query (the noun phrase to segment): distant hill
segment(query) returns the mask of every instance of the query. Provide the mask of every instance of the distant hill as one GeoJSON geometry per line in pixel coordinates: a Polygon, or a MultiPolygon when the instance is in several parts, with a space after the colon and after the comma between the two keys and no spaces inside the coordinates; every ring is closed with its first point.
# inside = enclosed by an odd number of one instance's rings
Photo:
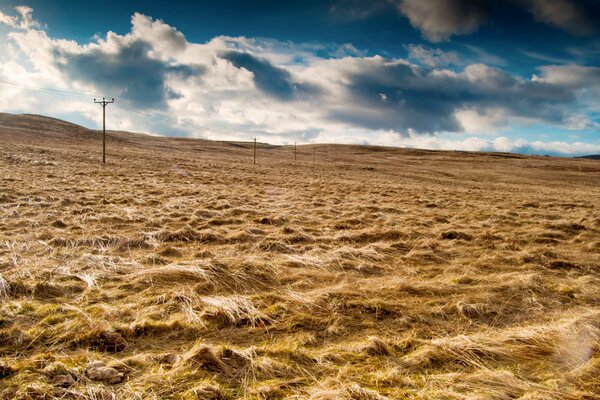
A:
{"type": "Polygon", "coordinates": [[[583,158],[590,159],[600,160],[600,154],[596,154],[598,155],[588,155],[579,157],[579,158],[583,158]]]}
{"type": "Polygon", "coordinates": [[[43,140],[52,139],[72,140],[75,139],[92,139],[97,137],[97,132],[72,123],[54,118],[39,115],[27,114],[20,115],[4,113],[0,113],[0,132],[4,139],[15,136],[21,139],[43,140]]]}
{"type": "Polygon", "coordinates": [[[0,113],[0,126],[8,128],[12,128],[34,130],[49,130],[53,131],[66,130],[89,131],[86,128],[69,122],[54,118],[35,114],[16,114],[0,113]]]}
{"type": "MultiPolygon", "coordinates": [[[[0,112],[0,141],[12,141],[35,144],[45,143],[50,144],[76,144],[81,145],[88,142],[101,140],[102,136],[101,131],[86,128],[82,126],[51,117],[33,114],[12,114],[0,112]]],[[[228,153],[247,152],[251,142],[224,141],[179,137],[157,136],[146,134],[111,130],[107,132],[108,139],[111,143],[118,142],[120,146],[150,147],[166,149],[175,149],[179,151],[217,151],[228,153]]],[[[476,157],[484,156],[496,158],[506,158],[525,159],[530,156],[519,154],[490,152],[450,151],[368,145],[318,143],[297,146],[311,152],[313,147],[317,147],[317,157],[342,151],[350,154],[361,155],[368,155],[383,159],[392,155],[399,155],[424,156],[435,155],[457,157],[476,157]]],[[[293,147],[259,143],[261,149],[279,151],[288,150],[293,147]]]]}
{"type": "MultiPolygon", "coordinates": [[[[0,143],[8,141],[36,145],[42,144],[62,146],[67,145],[87,145],[103,140],[101,131],[86,128],[82,126],[58,119],[41,115],[0,113],[0,143]]],[[[298,151],[308,151],[311,159],[314,150],[318,159],[325,160],[335,159],[348,161],[355,156],[367,156],[384,163],[389,157],[408,156],[427,157],[431,156],[448,157],[459,160],[486,158],[526,160],[535,156],[511,153],[435,150],[367,145],[319,143],[298,146],[298,151]]],[[[107,134],[108,146],[144,148],[151,148],[165,152],[173,151],[199,153],[245,154],[252,150],[252,142],[210,140],[195,138],[156,136],[149,134],[109,130],[107,134]]],[[[294,147],[289,145],[275,145],[264,143],[258,143],[260,149],[272,154],[289,152],[294,147]]],[[[589,155],[581,158],[600,159],[600,155],[589,155]]]]}

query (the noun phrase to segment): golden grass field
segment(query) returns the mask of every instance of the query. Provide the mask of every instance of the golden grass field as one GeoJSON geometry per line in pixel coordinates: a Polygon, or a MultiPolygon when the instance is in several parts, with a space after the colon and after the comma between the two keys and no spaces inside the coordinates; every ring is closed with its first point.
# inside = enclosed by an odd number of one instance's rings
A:
{"type": "Polygon", "coordinates": [[[298,146],[298,162],[293,161],[293,147],[258,145],[258,165],[252,165],[252,144],[165,138],[110,132],[106,166],[101,165],[101,133],[42,117],[0,115],[0,398],[5,399],[441,399],[600,399],[600,161],[485,153],[443,152],[346,145],[318,145],[313,165],[313,145],[298,146]]]}

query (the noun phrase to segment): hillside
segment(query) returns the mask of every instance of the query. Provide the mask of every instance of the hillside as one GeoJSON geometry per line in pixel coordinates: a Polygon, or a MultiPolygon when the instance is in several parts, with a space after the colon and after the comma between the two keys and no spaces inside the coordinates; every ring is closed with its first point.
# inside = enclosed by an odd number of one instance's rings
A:
{"type": "Polygon", "coordinates": [[[346,145],[301,145],[295,162],[293,146],[258,145],[257,165],[252,165],[252,144],[158,137],[122,132],[108,132],[107,165],[101,165],[101,133],[46,117],[0,115],[0,398],[5,399],[425,399],[600,399],[600,258],[600,165],[596,160],[525,156],[496,153],[449,152],[346,145]]]}

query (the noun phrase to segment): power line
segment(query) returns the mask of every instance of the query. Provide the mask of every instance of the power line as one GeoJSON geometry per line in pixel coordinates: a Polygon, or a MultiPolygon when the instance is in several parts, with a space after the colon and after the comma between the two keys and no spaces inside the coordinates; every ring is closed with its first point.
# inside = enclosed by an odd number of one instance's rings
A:
{"type": "Polygon", "coordinates": [[[99,104],[102,106],[103,112],[103,164],[105,164],[106,142],[106,131],[105,126],[106,112],[106,106],[109,104],[114,103],[114,98],[110,101],[106,101],[104,97],[103,96],[102,101],[96,101],[95,97],[94,99],[94,103],[99,104]]]}
{"type": "MultiPolygon", "coordinates": [[[[27,90],[49,94],[52,94],[68,96],[86,98],[94,97],[94,95],[77,92],[68,91],[59,89],[34,87],[18,84],[13,83],[0,80],[0,84],[14,87],[27,90]]],[[[95,97],[101,97],[96,95],[95,97]]]]}
{"type": "Polygon", "coordinates": [[[180,125],[179,121],[173,118],[163,114],[159,114],[144,110],[124,102],[123,100],[117,98],[115,101],[115,105],[125,110],[139,114],[145,116],[149,118],[160,119],[175,124],[180,125]]]}
{"type": "MultiPolygon", "coordinates": [[[[79,92],[69,91],[60,89],[39,87],[28,86],[0,80],[0,84],[26,90],[47,94],[66,96],[88,99],[91,98],[98,98],[102,96],[79,92]]],[[[162,119],[171,123],[179,124],[178,121],[165,115],[151,113],[145,110],[139,108],[130,103],[129,103],[124,100],[116,98],[114,103],[122,109],[143,115],[150,118],[157,118],[162,119]]]]}
{"type": "MultiPolygon", "coordinates": [[[[70,91],[59,89],[49,88],[28,86],[0,80],[0,84],[26,90],[47,94],[73,97],[85,99],[94,98],[99,98],[102,96],[79,92],[70,91]]],[[[157,113],[142,109],[122,99],[116,98],[113,100],[116,106],[124,110],[135,113],[150,118],[174,125],[183,126],[178,120],[166,115],[157,113]]]]}

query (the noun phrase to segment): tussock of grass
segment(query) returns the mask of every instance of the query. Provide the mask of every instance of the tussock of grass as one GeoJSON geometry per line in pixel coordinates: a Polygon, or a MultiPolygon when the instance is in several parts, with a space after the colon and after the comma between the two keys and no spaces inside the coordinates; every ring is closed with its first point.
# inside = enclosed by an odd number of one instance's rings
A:
{"type": "Polygon", "coordinates": [[[198,385],[190,389],[183,394],[182,400],[198,400],[202,399],[209,400],[227,400],[229,397],[225,395],[221,387],[218,385],[207,383],[209,384],[198,385]]]}
{"type": "Polygon", "coordinates": [[[247,324],[254,326],[260,323],[263,324],[269,321],[269,318],[255,307],[249,299],[238,296],[203,296],[198,299],[205,306],[203,317],[208,320],[216,322],[220,326],[247,324]]]}
{"type": "Polygon", "coordinates": [[[224,363],[211,347],[200,343],[189,351],[182,362],[189,364],[191,363],[194,367],[202,369],[211,372],[227,373],[229,371],[229,367],[224,363]]]}
{"type": "Polygon", "coordinates": [[[74,341],[74,345],[81,347],[86,347],[94,351],[113,353],[123,351],[127,346],[127,342],[123,336],[118,332],[117,332],[112,329],[92,328],[91,330],[85,333],[74,341]]]}
{"type": "Polygon", "coordinates": [[[308,398],[312,400],[332,400],[336,399],[345,400],[385,400],[389,398],[381,395],[377,391],[365,388],[357,384],[351,384],[347,386],[339,389],[323,389],[317,390],[308,398]]]}
{"type": "Polygon", "coordinates": [[[374,356],[388,356],[392,354],[392,352],[387,344],[381,339],[377,337],[373,336],[369,338],[369,343],[362,349],[368,354],[374,356]]]}
{"type": "Polygon", "coordinates": [[[475,319],[480,317],[484,315],[485,311],[483,307],[479,305],[475,304],[471,304],[463,302],[458,302],[456,306],[459,313],[462,316],[469,319],[475,319]]]}
{"type": "Polygon", "coordinates": [[[145,269],[139,270],[131,276],[133,282],[152,284],[170,285],[176,283],[187,284],[191,284],[195,282],[203,282],[210,281],[211,275],[209,271],[201,267],[192,265],[178,265],[174,264],[161,267],[145,269]]]}
{"type": "Polygon", "coordinates": [[[440,365],[450,363],[458,363],[473,367],[490,369],[499,364],[511,362],[518,362],[522,365],[535,360],[539,357],[547,357],[552,360],[557,368],[574,368],[588,361],[594,353],[597,340],[600,336],[600,315],[596,312],[584,314],[571,320],[563,321],[550,326],[532,326],[509,329],[503,332],[483,333],[470,336],[462,335],[435,339],[406,356],[405,361],[417,367],[427,365],[440,365]]]}
{"type": "Polygon", "coordinates": [[[9,294],[10,290],[10,285],[0,274],[0,300],[3,300],[7,298],[9,294]]]}

